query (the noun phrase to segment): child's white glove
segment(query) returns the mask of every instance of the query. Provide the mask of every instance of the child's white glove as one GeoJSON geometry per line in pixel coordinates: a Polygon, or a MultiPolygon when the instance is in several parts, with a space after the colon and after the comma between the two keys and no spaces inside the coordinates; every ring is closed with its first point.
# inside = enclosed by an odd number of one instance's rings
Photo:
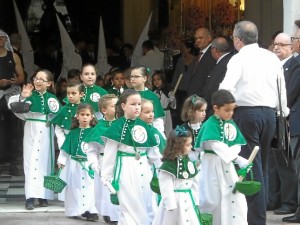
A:
{"type": "Polygon", "coordinates": [[[101,180],[104,186],[106,186],[112,194],[116,194],[117,192],[112,185],[106,178],[102,177],[101,180]]]}
{"type": "Polygon", "coordinates": [[[94,162],[91,166],[91,168],[95,173],[100,174],[100,165],[98,163],[94,162]]]}
{"type": "Polygon", "coordinates": [[[171,90],[168,94],[169,101],[172,102],[175,100],[175,96],[173,92],[171,90]]]}
{"type": "Polygon", "coordinates": [[[249,161],[246,159],[240,156],[237,156],[237,157],[234,161],[237,163],[240,168],[243,168],[249,165],[249,161]]]}

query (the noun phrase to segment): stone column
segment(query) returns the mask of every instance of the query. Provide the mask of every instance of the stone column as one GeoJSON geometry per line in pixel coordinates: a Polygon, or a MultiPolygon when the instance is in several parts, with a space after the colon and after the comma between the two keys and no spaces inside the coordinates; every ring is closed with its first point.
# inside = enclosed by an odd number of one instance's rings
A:
{"type": "Polygon", "coordinates": [[[300,20],[300,1],[298,0],[284,0],[283,3],[284,14],[283,21],[283,31],[286,33],[293,35],[297,29],[298,27],[294,24],[295,20],[300,20]]]}
{"type": "MultiPolygon", "coordinates": [[[[259,33],[259,42],[264,46],[268,46],[270,42],[272,36],[275,32],[283,30],[283,0],[245,0],[245,20],[249,20],[253,22],[257,25],[259,33]]],[[[299,1],[295,0],[293,1],[299,1]]]]}

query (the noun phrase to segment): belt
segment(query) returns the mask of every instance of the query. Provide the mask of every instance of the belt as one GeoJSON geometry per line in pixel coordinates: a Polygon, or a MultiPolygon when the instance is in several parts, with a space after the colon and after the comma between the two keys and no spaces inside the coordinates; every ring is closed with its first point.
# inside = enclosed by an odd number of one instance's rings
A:
{"type": "Polygon", "coordinates": [[[71,156],[71,160],[72,159],[79,162],[86,162],[87,160],[87,158],[83,156],[82,158],[80,157],[75,156],[71,156]]]}
{"type": "Polygon", "coordinates": [[[26,121],[31,121],[42,122],[47,123],[48,121],[47,120],[39,119],[27,118],[26,121]]]}
{"type": "MultiPolygon", "coordinates": [[[[112,182],[112,186],[114,187],[116,191],[119,191],[119,184],[120,176],[122,169],[122,158],[125,157],[136,157],[137,155],[137,153],[130,153],[119,151],[118,150],[116,157],[116,161],[114,169],[114,177],[112,182]]],[[[147,152],[141,152],[143,153],[138,152],[139,156],[147,156],[147,152]]]]}
{"type": "Polygon", "coordinates": [[[276,110],[276,108],[274,108],[267,106],[239,106],[235,109],[269,109],[276,110]]]}
{"type": "Polygon", "coordinates": [[[212,150],[204,150],[204,153],[211,154],[217,154],[212,150]]]}

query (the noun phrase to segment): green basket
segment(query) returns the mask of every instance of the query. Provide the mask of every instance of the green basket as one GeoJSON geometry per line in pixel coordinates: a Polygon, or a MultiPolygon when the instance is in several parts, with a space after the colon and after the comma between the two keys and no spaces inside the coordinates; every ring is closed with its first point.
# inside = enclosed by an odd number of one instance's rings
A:
{"type": "Polygon", "coordinates": [[[67,184],[66,182],[59,178],[60,173],[62,169],[60,169],[57,174],[57,175],[48,176],[44,176],[44,187],[53,191],[56,193],[61,193],[63,189],[64,189],[67,184]]]}
{"type": "Polygon", "coordinates": [[[201,225],[212,225],[213,218],[212,214],[205,213],[201,213],[200,216],[201,225]]]}
{"type": "Polygon", "coordinates": [[[249,181],[236,182],[235,187],[236,190],[243,194],[247,196],[251,196],[259,192],[261,188],[261,182],[255,181],[253,181],[253,174],[252,170],[250,170],[250,174],[251,180],[249,181]]]}
{"type": "Polygon", "coordinates": [[[119,205],[119,202],[117,194],[110,194],[110,199],[111,203],[115,205],[119,205]]]}
{"type": "Polygon", "coordinates": [[[154,170],[153,176],[150,182],[150,187],[152,191],[159,195],[161,195],[159,184],[159,181],[157,175],[155,167],[154,170]]]}

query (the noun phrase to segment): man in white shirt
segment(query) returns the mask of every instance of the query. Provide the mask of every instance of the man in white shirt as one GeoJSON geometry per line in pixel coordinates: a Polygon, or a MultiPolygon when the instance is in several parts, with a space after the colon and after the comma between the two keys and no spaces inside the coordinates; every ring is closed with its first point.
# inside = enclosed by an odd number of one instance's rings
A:
{"type": "Polygon", "coordinates": [[[281,65],[279,60],[275,54],[265,49],[260,48],[257,43],[258,39],[258,31],[256,25],[249,21],[241,21],[234,26],[233,37],[234,46],[239,53],[232,57],[227,66],[227,71],[224,79],[220,85],[219,89],[226,89],[232,92],[236,100],[237,107],[234,115],[234,119],[245,137],[247,141],[247,145],[243,146],[240,155],[245,158],[249,158],[253,148],[258,145],[260,149],[253,162],[253,168],[254,180],[260,181],[262,185],[260,192],[251,197],[247,197],[248,209],[248,225],[266,225],[266,212],[268,184],[268,154],[275,131],[276,124],[275,119],[275,113],[278,106],[277,76],[282,84],[281,97],[282,108],[286,116],[289,112],[287,106],[285,82],[281,65]]]}
{"type": "Polygon", "coordinates": [[[164,54],[160,51],[157,49],[155,49],[154,45],[151,40],[147,40],[143,42],[142,46],[144,55],[140,58],[139,57],[138,64],[139,66],[143,66],[147,68],[150,68],[150,78],[151,78],[155,70],[159,70],[163,69],[164,63],[164,54]]]}

